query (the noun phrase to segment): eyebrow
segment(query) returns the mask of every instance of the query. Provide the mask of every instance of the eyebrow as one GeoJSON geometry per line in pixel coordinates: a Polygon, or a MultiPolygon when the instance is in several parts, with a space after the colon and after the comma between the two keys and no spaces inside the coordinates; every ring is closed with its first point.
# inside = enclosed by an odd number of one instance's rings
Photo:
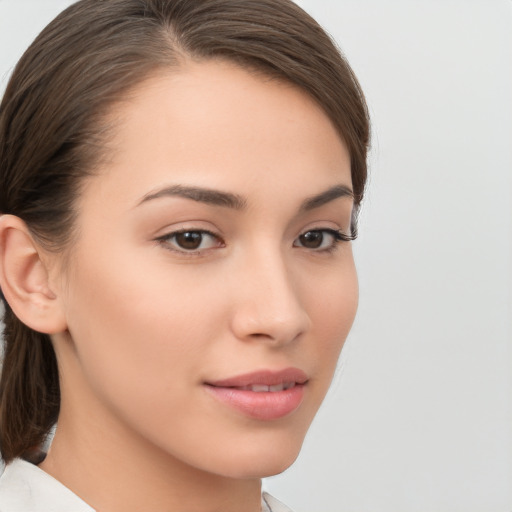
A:
{"type": "MultiPolygon", "coordinates": [[[[195,186],[173,185],[148,194],[144,196],[139,205],[158,198],[177,196],[195,201],[237,210],[242,210],[246,208],[247,200],[240,195],[228,192],[195,186]]],[[[306,212],[320,207],[338,198],[345,197],[354,198],[353,191],[346,185],[340,184],[332,187],[318,194],[305,199],[301,204],[299,211],[306,212]]]]}
{"type": "Polygon", "coordinates": [[[161,189],[156,192],[145,195],[139,204],[158,198],[170,196],[176,196],[208,204],[239,210],[245,209],[246,201],[242,196],[228,192],[193,186],[175,185],[161,189]]]}
{"type": "Polygon", "coordinates": [[[306,212],[316,208],[318,208],[336,199],[343,197],[347,197],[353,199],[354,197],[353,191],[346,185],[341,184],[332,187],[323,192],[320,193],[304,200],[300,208],[300,212],[306,212]]]}

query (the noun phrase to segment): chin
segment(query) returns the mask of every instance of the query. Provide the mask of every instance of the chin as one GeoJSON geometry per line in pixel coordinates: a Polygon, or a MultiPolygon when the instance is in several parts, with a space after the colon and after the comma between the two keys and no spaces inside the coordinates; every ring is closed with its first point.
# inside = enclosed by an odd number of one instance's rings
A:
{"type": "Polygon", "coordinates": [[[290,467],[295,461],[299,455],[303,439],[298,442],[294,442],[290,440],[277,442],[270,442],[256,446],[249,447],[244,450],[237,450],[233,446],[233,455],[226,461],[224,476],[241,479],[252,478],[263,478],[278,475],[290,467]]]}

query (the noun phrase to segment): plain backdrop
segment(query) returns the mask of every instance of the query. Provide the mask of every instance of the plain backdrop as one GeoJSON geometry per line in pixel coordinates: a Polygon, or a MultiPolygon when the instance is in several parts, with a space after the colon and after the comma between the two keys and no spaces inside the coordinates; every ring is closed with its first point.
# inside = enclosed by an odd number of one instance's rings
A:
{"type": "MultiPolygon", "coordinates": [[[[330,393],[305,442],[301,456],[290,470],[265,482],[265,487],[298,512],[512,512],[512,215],[512,0],[303,0],[298,3],[315,16],[336,39],[352,65],[366,93],[373,121],[373,144],[369,187],[360,221],[360,239],[354,243],[360,278],[360,309],[330,393]]],[[[70,1],[60,0],[0,0],[0,90],[4,89],[10,71],[24,49],[46,23],[70,1]]]]}

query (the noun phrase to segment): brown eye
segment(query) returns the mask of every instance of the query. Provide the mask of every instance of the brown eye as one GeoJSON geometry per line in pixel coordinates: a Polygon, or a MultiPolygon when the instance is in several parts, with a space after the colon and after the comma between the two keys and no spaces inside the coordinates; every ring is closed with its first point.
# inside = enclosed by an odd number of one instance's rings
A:
{"type": "Polygon", "coordinates": [[[190,230],[188,231],[179,231],[168,234],[158,238],[158,241],[163,245],[175,251],[185,253],[189,252],[192,253],[223,246],[222,240],[216,235],[207,231],[201,230],[190,230]]]}
{"type": "Polygon", "coordinates": [[[305,232],[298,237],[293,244],[295,247],[299,247],[319,252],[334,250],[339,242],[344,241],[352,240],[352,237],[348,237],[338,230],[330,229],[316,229],[305,232]]]}
{"type": "Polygon", "coordinates": [[[191,231],[192,232],[185,232],[179,233],[174,236],[176,244],[181,248],[187,250],[197,250],[201,245],[203,238],[203,234],[199,232],[195,232],[191,231]]]}
{"type": "Polygon", "coordinates": [[[322,231],[309,231],[299,236],[301,246],[312,249],[316,249],[321,247],[324,239],[324,235],[322,231]]]}

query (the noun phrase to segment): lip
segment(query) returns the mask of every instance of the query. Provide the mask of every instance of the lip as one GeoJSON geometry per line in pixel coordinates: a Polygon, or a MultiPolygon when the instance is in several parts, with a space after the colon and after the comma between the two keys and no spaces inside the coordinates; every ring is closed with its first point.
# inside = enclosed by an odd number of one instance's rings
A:
{"type": "Polygon", "coordinates": [[[219,401],[245,415],[255,419],[267,421],[275,420],[286,416],[298,409],[303,400],[308,377],[302,370],[295,368],[287,368],[279,371],[263,370],[204,383],[205,389],[219,401]],[[252,386],[276,386],[293,383],[292,387],[276,391],[255,391],[248,389],[240,389],[252,386]]]}
{"type": "Polygon", "coordinates": [[[298,384],[303,384],[307,382],[308,378],[305,372],[299,369],[290,367],[279,371],[267,370],[262,370],[215,381],[208,381],[207,384],[217,387],[241,387],[251,385],[268,385],[266,386],[277,385],[286,382],[294,382],[298,384]]]}

